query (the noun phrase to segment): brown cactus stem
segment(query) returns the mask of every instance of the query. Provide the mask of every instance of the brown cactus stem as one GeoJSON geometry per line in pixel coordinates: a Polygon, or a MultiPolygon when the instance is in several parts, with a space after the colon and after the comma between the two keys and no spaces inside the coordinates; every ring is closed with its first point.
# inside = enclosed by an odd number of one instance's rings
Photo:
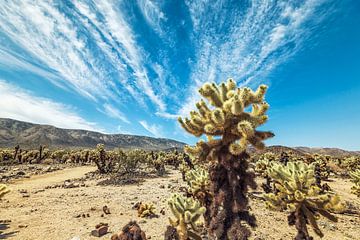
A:
{"type": "MultiPolygon", "coordinates": [[[[212,188],[215,198],[211,206],[210,235],[216,235],[218,240],[226,240],[231,239],[236,240],[240,240],[248,239],[250,232],[245,226],[240,223],[244,221],[252,227],[256,226],[256,218],[248,213],[248,201],[246,194],[249,186],[254,189],[256,188],[256,184],[254,180],[254,174],[248,172],[248,164],[247,160],[249,156],[245,151],[239,156],[234,156],[229,154],[227,146],[225,144],[219,152],[218,164],[214,165],[210,168],[210,177],[212,184],[212,188]]],[[[224,139],[229,139],[225,137],[224,139]]]]}
{"type": "Polygon", "coordinates": [[[309,235],[306,224],[306,217],[303,212],[301,208],[301,204],[300,204],[295,211],[295,226],[298,232],[297,233],[295,240],[313,240],[313,238],[309,235]]]}

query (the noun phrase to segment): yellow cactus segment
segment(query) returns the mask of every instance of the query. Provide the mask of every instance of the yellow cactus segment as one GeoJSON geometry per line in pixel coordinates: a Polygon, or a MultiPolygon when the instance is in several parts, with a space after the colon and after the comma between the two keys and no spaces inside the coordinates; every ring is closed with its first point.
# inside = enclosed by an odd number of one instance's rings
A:
{"type": "Polygon", "coordinates": [[[355,185],[351,187],[352,193],[353,193],[359,197],[360,197],[360,169],[356,169],[358,170],[349,173],[350,177],[352,178],[351,181],[354,182],[355,185]]]}
{"type": "Polygon", "coordinates": [[[189,186],[189,192],[195,196],[200,193],[201,193],[209,192],[210,183],[208,171],[202,168],[198,167],[187,172],[185,178],[189,186]]]}
{"type": "Polygon", "coordinates": [[[196,152],[189,148],[187,153],[197,158],[201,157],[204,161],[212,148],[218,147],[222,140],[224,144],[229,145],[229,151],[235,155],[239,155],[247,149],[247,145],[250,144],[259,149],[263,149],[264,145],[262,141],[274,135],[272,133],[264,134],[256,130],[257,127],[265,123],[268,118],[265,114],[269,106],[264,100],[264,96],[267,88],[265,85],[261,85],[255,92],[248,88],[237,88],[234,80],[230,79],[225,83],[218,84],[212,83],[206,83],[199,89],[199,93],[209,102],[202,100],[196,103],[197,111],[190,112],[189,118],[180,118],[178,119],[182,127],[191,134],[197,137],[205,134],[209,140],[215,143],[196,152]],[[249,107],[253,107],[250,112],[244,111],[249,107]],[[239,139],[244,139],[247,141],[242,141],[238,144],[239,139]],[[221,139],[217,138],[215,136],[221,137],[221,139]]]}
{"type": "Polygon", "coordinates": [[[174,194],[168,201],[169,207],[175,218],[176,219],[169,218],[170,224],[176,229],[178,234],[179,234],[180,240],[188,240],[190,236],[195,236],[199,237],[198,240],[202,238],[196,233],[198,232],[197,225],[200,218],[202,216],[206,209],[200,205],[200,203],[192,198],[186,198],[178,194],[174,194]]]}
{"type": "Polygon", "coordinates": [[[11,191],[6,185],[2,184],[0,184],[0,199],[6,194],[10,192],[11,191]]]}
{"type": "Polygon", "coordinates": [[[142,218],[155,216],[156,215],[155,210],[155,206],[151,203],[141,203],[138,209],[138,216],[142,218]]]}
{"type": "Polygon", "coordinates": [[[298,161],[296,162],[290,162],[285,166],[278,163],[273,163],[267,171],[269,176],[272,178],[275,183],[275,187],[277,190],[276,194],[271,193],[263,195],[267,202],[267,206],[273,209],[288,209],[291,211],[298,211],[297,216],[306,216],[314,230],[321,237],[322,233],[316,224],[317,214],[320,214],[329,219],[335,221],[336,217],[332,215],[329,211],[342,211],[344,207],[338,195],[327,193],[321,193],[320,188],[315,185],[315,178],[314,173],[315,163],[309,165],[303,162],[298,161]]]}

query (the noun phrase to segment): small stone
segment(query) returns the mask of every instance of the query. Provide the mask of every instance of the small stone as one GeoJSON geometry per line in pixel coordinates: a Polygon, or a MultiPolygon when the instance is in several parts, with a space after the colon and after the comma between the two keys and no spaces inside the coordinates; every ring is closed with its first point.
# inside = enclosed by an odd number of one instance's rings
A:
{"type": "Polygon", "coordinates": [[[18,225],[19,228],[27,228],[29,226],[27,225],[18,225]]]}

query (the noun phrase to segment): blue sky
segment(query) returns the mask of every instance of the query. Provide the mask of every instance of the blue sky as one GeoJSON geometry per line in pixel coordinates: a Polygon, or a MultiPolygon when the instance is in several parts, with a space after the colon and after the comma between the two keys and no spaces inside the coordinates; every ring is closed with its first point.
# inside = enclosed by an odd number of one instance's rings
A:
{"type": "Polygon", "coordinates": [[[360,149],[358,137],[360,133],[360,27],[360,1],[353,0],[255,1],[230,1],[226,0],[210,1],[167,1],[163,0],[113,1],[37,1],[2,1],[0,8],[0,116],[38,123],[49,124],[65,128],[79,128],[111,133],[124,133],[176,139],[192,144],[197,140],[185,133],[178,125],[175,117],[186,115],[193,107],[198,98],[196,89],[206,81],[220,82],[232,76],[240,86],[255,87],[262,83],[270,85],[266,100],[270,103],[269,121],[263,128],[273,131],[277,136],[267,143],[292,146],[335,147],[356,150],[360,149]]]}

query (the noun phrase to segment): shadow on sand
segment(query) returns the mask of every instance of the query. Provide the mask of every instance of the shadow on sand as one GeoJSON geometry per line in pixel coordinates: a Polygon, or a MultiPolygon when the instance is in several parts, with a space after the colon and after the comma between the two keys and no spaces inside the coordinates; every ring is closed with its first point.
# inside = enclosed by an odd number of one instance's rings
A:
{"type": "Polygon", "coordinates": [[[7,239],[11,237],[15,237],[14,236],[18,231],[5,232],[3,232],[9,228],[9,224],[7,223],[0,223],[0,239],[7,239]]]}

